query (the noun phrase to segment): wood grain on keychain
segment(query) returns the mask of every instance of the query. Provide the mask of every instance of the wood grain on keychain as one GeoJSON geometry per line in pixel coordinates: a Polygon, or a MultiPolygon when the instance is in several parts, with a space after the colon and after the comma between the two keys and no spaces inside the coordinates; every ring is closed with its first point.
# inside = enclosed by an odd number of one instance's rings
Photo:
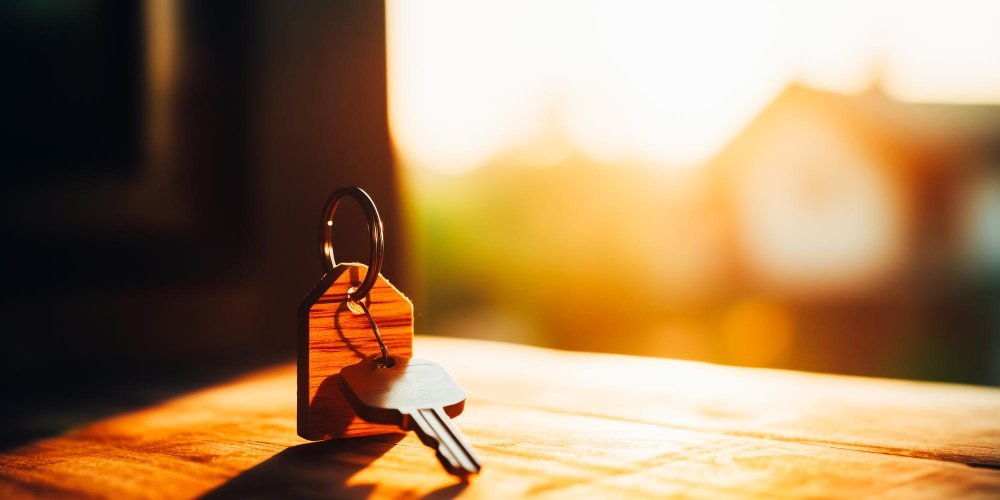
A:
{"type": "MultiPolygon", "coordinates": [[[[340,368],[356,363],[366,356],[379,352],[379,347],[368,321],[359,307],[355,312],[348,304],[348,292],[363,280],[367,267],[360,264],[339,264],[320,281],[301,303],[298,312],[298,434],[303,438],[314,440],[402,432],[396,427],[367,423],[359,418],[341,392],[339,385],[340,368]]],[[[365,301],[391,356],[412,357],[413,327],[413,306],[409,299],[380,275],[365,301]]]]}

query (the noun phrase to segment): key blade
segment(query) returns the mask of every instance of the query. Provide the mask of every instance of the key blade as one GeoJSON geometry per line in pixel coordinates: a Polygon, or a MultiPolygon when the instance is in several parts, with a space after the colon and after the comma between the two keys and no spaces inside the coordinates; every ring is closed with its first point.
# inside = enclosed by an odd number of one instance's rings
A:
{"type": "Polygon", "coordinates": [[[411,428],[416,432],[424,444],[435,449],[438,457],[442,464],[448,472],[454,475],[463,477],[480,473],[481,467],[481,462],[463,436],[450,419],[442,408],[415,410],[406,414],[411,428]]]}

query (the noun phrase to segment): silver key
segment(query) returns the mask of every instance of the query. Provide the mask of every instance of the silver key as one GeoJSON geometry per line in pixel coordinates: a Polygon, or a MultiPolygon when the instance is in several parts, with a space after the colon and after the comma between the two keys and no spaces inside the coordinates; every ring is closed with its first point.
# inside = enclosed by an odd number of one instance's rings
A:
{"type": "Polygon", "coordinates": [[[372,423],[394,425],[406,430],[414,430],[424,444],[436,450],[437,457],[448,472],[461,477],[479,473],[481,462],[461,433],[450,420],[463,412],[466,394],[441,366],[429,360],[404,358],[394,358],[388,367],[384,366],[379,355],[372,355],[356,364],[342,368],[340,378],[343,392],[361,418],[372,423]]]}

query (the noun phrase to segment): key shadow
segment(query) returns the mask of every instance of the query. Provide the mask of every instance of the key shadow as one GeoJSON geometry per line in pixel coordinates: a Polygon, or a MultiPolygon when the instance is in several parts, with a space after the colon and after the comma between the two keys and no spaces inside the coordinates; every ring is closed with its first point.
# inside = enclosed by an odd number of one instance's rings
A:
{"type": "Polygon", "coordinates": [[[343,439],[308,443],[291,447],[240,474],[202,497],[206,499],[246,498],[367,498],[374,490],[375,484],[360,484],[347,486],[348,479],[387,452],[403,436],[381,436],[378,440],[366,438],[343,439]]]}
{"type": "Polygon", "coordinates": [[[338,411],[339,405],[344,407],[348,404],[344,398],[340,384],[341,375],[337,373],[326,377],[318,388],[314,397],[309,406],[309,410],[315,419],[326,423],[325,437],[342,435],[354,418],[353,412],[338,411]],[[330,403],[337,400],[339,404],[330,403]]]}
{"type": "MultiPolygon", "coordinates": [[[[308,443],[291,447],[242,473],[201,497],[205,499],[251,498],[368,498],[373,494],[377,485],[372,483],[347,485],[348,480],[383,455],[404,437],[403,435],[381,435],[383,436],[342,439],[308,443]]],[[[443,487],[428,494],[424,498],[452,498],[464,490],[469,484],[463,481],[443,487]]]]}
{"type": "MultiPolygon", "coordinates": [[[[307,402],[302,382],[310,377],[307,367],[311,361],[304,354],[310,350],[308,331],[310,319],[309,313],[312,306],[321,300],[332,284],[346,272],[352,286],[360,286],[362,266],[356,265],[347,265],[326,274],[301,303],[298,312],[299,387],[298,404],[298,431],[301,436],[311,440],[325,439],[343,434],[354,418],[353,411],[349,410],[341,392],[338,373],[330,373],[317,388],[315,393],[307,402]]],[[[340,301],[332,315],[332,330],[339,338],[339,344],[356,357],[357,361],[363,360],[366,355],[345,333],[347,319],[358,315],[350,309],[347,301],[340,301]]],[[[370,308],[372,300],[370,294],[363,299],[370,308]]]]}
{"type": "MultiPolygon", "coordinates": [[[[358,313],[351,311],[347,301],[340,303],[333,316],[333,329],[338,335],[342,343],[351,351],[357,355],[359,360],[367,356],[344,335],[344,326],[341,322],[342,315],[348,315],[348,317],[357,316],[358,313]]],[[[350,282],[353,287],[357,287],[361,285],[361,280],[359,268],[355,266],[348,269],[350,282]]],[[[362,299],[367,307],[372,307],[370,294],[362,299]]]]}

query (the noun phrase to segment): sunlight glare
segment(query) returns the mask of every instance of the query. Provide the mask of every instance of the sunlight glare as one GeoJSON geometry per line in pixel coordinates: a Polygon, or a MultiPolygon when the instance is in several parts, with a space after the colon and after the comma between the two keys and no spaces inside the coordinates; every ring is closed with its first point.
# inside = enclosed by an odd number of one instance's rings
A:
{"type": "Polygon", "coordinates": [[[946,102],[1000,102],[1000,30],[994,28],[1000,16],[1000,2],[969,0],[954,2],[852,1],[803,2],[783,0],[760,2],[543,1],[471,2],[457,0],[387,1],[387,49],[390,128],[398,156],[407,167],[454,173],[468,172],[518,148],[542,153],[537,162],[519,155],[519,159],[544,165],[553,156],[547,152],[573,150],[597,162],[650,166],[660,169],[689,168],[705,162],[721,149],[791,81],[843,93],[859,93],[874,84],[903,100],[946,102]]]}
{"type": "Polygon", "coordinates": [[[589,157],[604,161],[625,159],[667,167],[695,165],[715,152],[773,98],[787,80],[771,38],[762,35],[770,23],[764,9],[725,2],[702,2],[686,4],[645,2],[622,5],[608,2],[526,2],[490,3],[442,1],[419,3],[389,1],[388,10],[390,122],[395,143],[405,161],[441,171],[465,171],[476,167],[499,153],[544,132],[552,113],[564,139],[589,157]]]}

